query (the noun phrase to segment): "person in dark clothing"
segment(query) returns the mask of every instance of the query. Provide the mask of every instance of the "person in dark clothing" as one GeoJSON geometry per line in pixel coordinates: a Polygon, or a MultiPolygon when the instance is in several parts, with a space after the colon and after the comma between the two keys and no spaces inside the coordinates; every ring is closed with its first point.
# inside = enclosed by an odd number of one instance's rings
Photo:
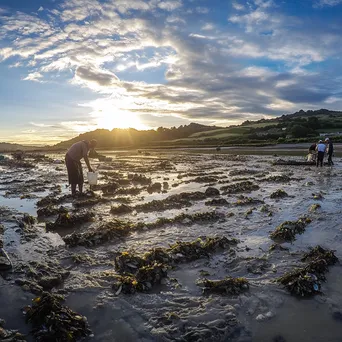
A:
{"type": "Polygon", "coordinates": [[[316,158],[317,156],[316,149],[317,145],[318,144],[314,143],[309,147],[309,150],[308,161],[316,162],[316,158]]]}
{"type": "Polygon", "coordinates": [[[83,158],[88,168],[89,172],[94,172],[90,165],[88,157],[88,154],[91,149],[95,148],[97,144],[97,140],[93,140],[89,141],[85,140],[76,143],[71,146],[67,152],[65,158],[66,165],[67,167],[69,184],[71,185],[71,189],[72,195],[76,195],[76,185],[78,185],[79,191],[82,194],[84,180],[82,167],[81,160],[83,158]]]}
{"type": "Polygon", "coordinates": [[[320,164],[321,168],[323,166],[323,162],[324,156],[326,150],[326,146],[321,139],[318,144],[316,149],[317,151],[317,157],[316,166],[317,168],[320,164]]]}
{"type": "Polygon", "coordinates": [[[332,139],[326,138],[325,141],[328,147],[328,153],[327,151],[328,159],[328,164],[329,166],[334,165],[333,161],[332,160],[333,151],[334,149],[333,144],[331,140],[332,139]]]}

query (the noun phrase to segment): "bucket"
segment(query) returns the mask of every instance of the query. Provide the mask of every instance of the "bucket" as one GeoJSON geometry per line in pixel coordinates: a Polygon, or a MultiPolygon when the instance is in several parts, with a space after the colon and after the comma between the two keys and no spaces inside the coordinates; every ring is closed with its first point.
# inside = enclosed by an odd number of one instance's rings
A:
{"type": "Polygon", "coordinates": [[[98,173],[96,172],[88,172],[87,176],[88,180],[88,183],[91,185],[97,185],[98,175],[98,173]]]}

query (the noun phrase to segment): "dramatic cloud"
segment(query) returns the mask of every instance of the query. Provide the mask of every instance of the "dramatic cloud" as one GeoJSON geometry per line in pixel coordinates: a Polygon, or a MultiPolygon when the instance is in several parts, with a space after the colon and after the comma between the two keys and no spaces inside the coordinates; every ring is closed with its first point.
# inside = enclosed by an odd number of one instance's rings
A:
{"type": "MultiPolygon", "coordinates": [[[[342,103],[340,56],[342,52],[341,35],[342,24],[339,20],[328,21],[324,18],[304,16],[300,18],[285,12],[286,4],[275,0],[232,1],[226,13],[219,13],[226,21],[217,21],[217,13],[222,10],[207,2],[169,0],[109,0],[105,1],[87,0],[56,1],[53,7],[42,7],[33,11],[0,11],[0,60],[12,67],[22,68],[21,80],[47,83],[56,81],[92,91],[99,99],[76,104],[75,108],[89,109],[89,120],[85,123],[76,118],[64,119],[56,123],[60,129],[69,129],[80,132],[90,128],[119,125],[118,116],[125,117],[128,123],[139,120],[139,127],[149,127],[155,117],[155,126],[175,120],[186,123],[192,121],[228,124],[282,114],[303,108],[321,108],[327,103],[336,108],[342,103]]],[[[316,13],[339,4],[338,0],[308,1],[306,10],[316,13]]]]}

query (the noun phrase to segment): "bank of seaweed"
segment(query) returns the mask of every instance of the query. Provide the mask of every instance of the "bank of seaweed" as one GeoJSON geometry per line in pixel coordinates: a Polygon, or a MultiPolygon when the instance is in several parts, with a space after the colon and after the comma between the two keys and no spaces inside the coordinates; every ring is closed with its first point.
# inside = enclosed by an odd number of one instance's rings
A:
{"type": "Polygon", "coordinates": [[[33,328],[32,333],[36,342],[59,341],[66,341],[75,342],[92,334],[86,318],[73,311],[61,303],[64,299],[62,296],[54,295],[47,293],[43,293],[42,296],[33,299],[33,305],[25,308],[26,322],[31,324],[33,328]]]}
{"type": "Polygon", "coordinates": [[[271,239],[282,242],[291,242],[295,240],[297,234],[302,234],[305,232],[305,228],[311,221],[311,219],[306,217],[301,217],[303,218],[300,218],[296,221],[286,221],[279,225],[270,235],[271,239]]]}
{"type": "Polygon", "coordinates": [[[285,274],[276,281],[285,286],[291,294],[301,297],[309,297],[321,293],[321,285],[326,279],[325,275],[329,270],[328,266],[334,265],[338,260],[333,251],[329,250],[325,250],[319,245],[303,256],[302,261],[311,260],[305,267],[297,268],[285,274]]]}
{"type": "Polygon", "coordinates": [[[236,183],[235,183],[224,186],[219,189],[222,190],[224,194],[234,194],[244,192],[249,192],[257,190],[260,188],[258,185],[250,181],[244,181],[236,183]]]}
{"type": "Polygon", "coordinates": [[[0,319],[0,341],[5,342],[25,342],[26,340],[25,336],[16,330],[13,330],[5,329],[5,326],[6,322],[2,319],[0,319]]]}
{"type": "Polygon", "coordinates": [[[114,291],[118,294],[122,292],[125,293],[131,293],[148,291],[156,284],[160,284],[161,280],[167,276],[167,269],[181,262],[187,262],[210,256],[210,254],[220,249],[228,248],[239,243],[235,238],[230,240],[225,237],[208,237],[200,238],[191,242],[186,242],[178,241],[167,248],[155,248],[142,255],[137,255],[128,251],[123,252],[115,258],[115,267],[119,275],[113,286],[114,291]]]}
{"type": "Polygon", "coordinates": [[[60,213],[55,221],[56,222],[46,222],[46,229],[49,230],[57,230],[61,228],[68,228],[83,224],[84,223],[94,221],[95,217],[95,213],[87,211],[89,212],[77,213],[72,213],[66,212],[60,213]]]}
{"type": "Polygon", "coordinates": [[[202,287],[203,294],[209,294],[216,293],[214,294],[233,295],[237,295],[245,291],[249,288],[249,284],[246,278],[239,278],[227,277],[221,280],[211,280],[205,279],[201,282],[199,284],[204,286],[202,287]]]}

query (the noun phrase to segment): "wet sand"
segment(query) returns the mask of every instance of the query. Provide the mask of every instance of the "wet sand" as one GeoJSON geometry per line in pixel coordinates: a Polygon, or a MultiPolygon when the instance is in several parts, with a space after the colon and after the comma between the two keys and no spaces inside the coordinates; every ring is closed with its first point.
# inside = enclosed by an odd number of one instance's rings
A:
{"type": "MultiPolygon", "coordinates": [[[[295,267],[302,267],[301,256],[316,244],[336,251],[336,256],[341,259],[341,191],[342,187],[341,160],[335,157],[335,167],[293,166],[273,166],[276,157],[251,153],[218,152],[199,150],[168,150],[146,152],[128,151],[106,154],[114,160],[110,162],[93,162],[98,168],[100,178],[97,190],[85,197],[74,200],[69,195],[65,166],[53,161],[63,159],[63,155],[50,155],[51,159],[33,162],[33,168],[17,168],[0,165],[0,199],[1,223],[4,227],[4,246],[13,263],[13,271],[0,273],[0,317],[7,321],[6,328],[28,333],[30,329],[20,308],[30,304],[32,298],[39,294],[39,276],[32,278],[32,271],[51,276],[68,274],[47,291],[66,295],[66,304],[87,318],[94,335],[89,341],[242,341],[341,341],[342,293],[341,268],[339,264],[330,267],[326,282],[322,282],[322,293],[304,300],[293,296],[275,280],[295,267]],[[204,236],[235,238],[239,240],[238,245],[212,251],[207,257],[178,263],[167,271],[168,277],[148,291],[131,294],[117,293],[112,288],[119,274],[113,262],[122,251],[140,255],[156,247],[167,248],[177,241],[190,242],[204,236]],[[205,277],[212,280],[221,279],[227,276],[244,277],[249,281],[249,289],[238,295],[202,294],[201,283],[205,277]],[[268,251],[273,242],[269,235],[280,224],[305,216],[311,219],[304,232],[292,242],[282,242],[282,246],[289,249],[268,251]],[[92,212],[95,216],[85,222],[64,227],[56,225],[47,231],[46,222],[54,223],[59,215],[56,211],[52,216],[37,215],[39,200],[45,198],[57,200],[49,206],[57,210],[62,206],[74,217],[92,212]],[[130,222],[130,230],[101,239],[90,234],[101,230],[108,223],[116,220],[125,223],[130,222]],[[38,219],[33,224],[19,225],[25,212],[38,219]],[[277,199],[270,197],[278,189],[284,190],[289,196],[277,199]],[[31,286],[18,286],[18,279],[31,280],[31,286]],[[318,202],[321,208],[310,212],[310,207],[318,202]],[[208,192],[208,187],[219,190],[219,195],[208,192]],[[198,213],[207,215],[196,219],[198,213]],[[321,199],[313,198],[320,193],[321,199]]],[[[282,156],[281,158],[299,160],[303,158],[282,156]]]]}

